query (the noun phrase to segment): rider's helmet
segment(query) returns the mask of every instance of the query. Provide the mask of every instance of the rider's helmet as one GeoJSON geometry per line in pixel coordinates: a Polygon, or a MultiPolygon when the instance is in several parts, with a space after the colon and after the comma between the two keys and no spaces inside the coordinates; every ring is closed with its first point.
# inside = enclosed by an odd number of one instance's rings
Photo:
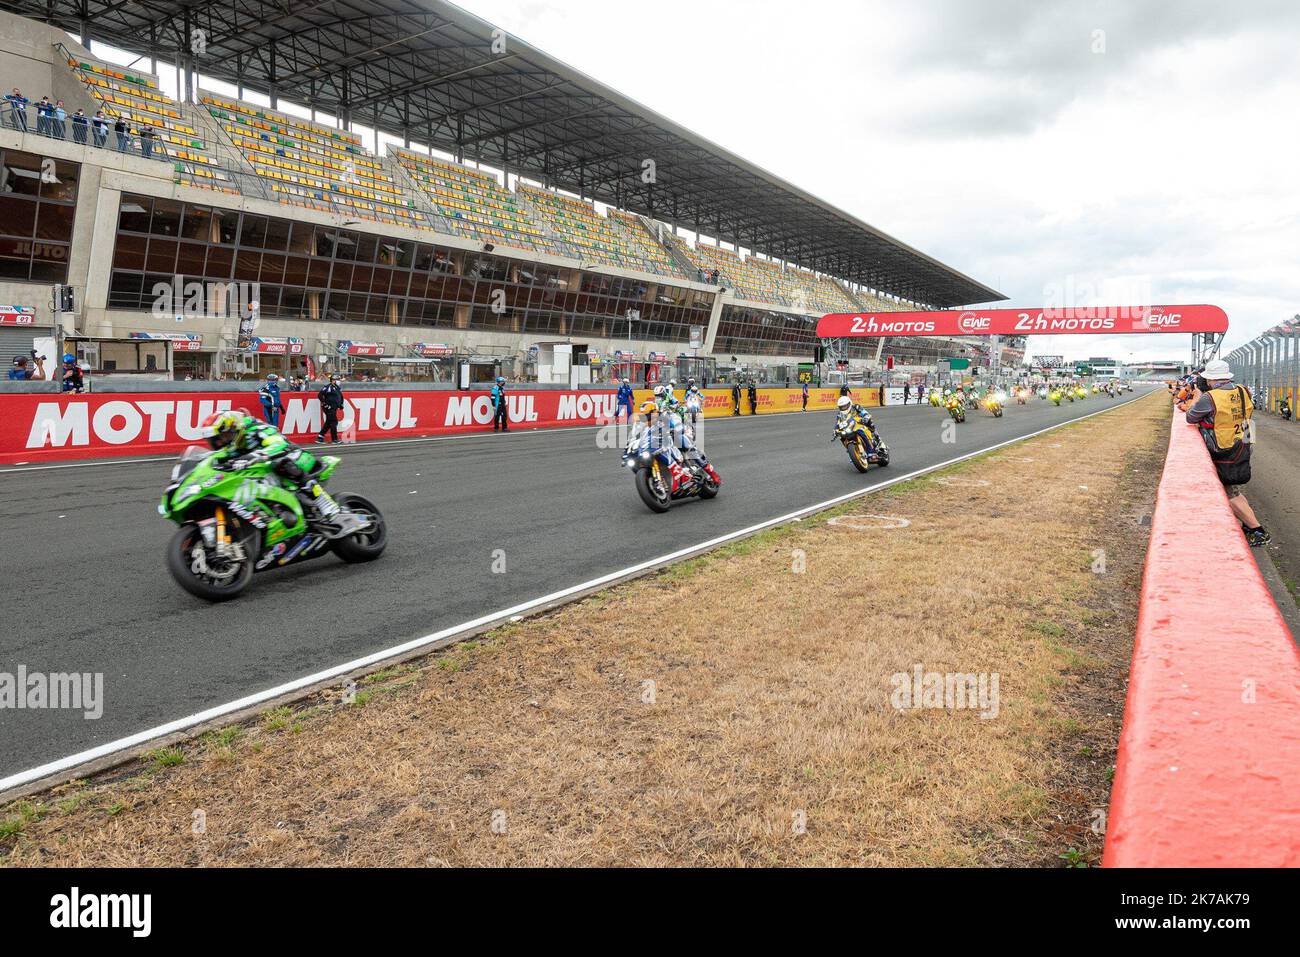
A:
{"type": "Polygon", "coordinates": [[[653,391],[653,395],[657,397],[663,397],[666,392],[664,385],[657,385],[653,391]]]}
{"type": "Polygon", "coordinates": [[[622,383],[626,385],[630,384],[630,380],[627,376],[622,379],[622,383]]]}
{"type": "Polygon", "coordinates": [[[204,420],[199,431],[200,436],[206,439],[210,447],[215,450],[223,448],[237,439],[243,427],[243,416],[237,412],[228,410],[213,413],[204,420]]]}
{"type": "Polygon", "coordinates": [[[639,412],[646,415],[652,414],[657,410],[654,402],[650,400],[645,400],[639,408],[639,412]]]}
{"type": "Polygon", "coordinates": [[[846,396],[840,396],[837,401],[837,407],[839,411],[846,411],[852,406],[852,401],[850,397],[846,396]]]}
{"type": "Polygon", "coordinates": [[[505,380],[504,376],[497,376],[495,381],[499,384],[503,384],[507,380],[505,380]]]}
{"type": "Polygon", "coordinates": [[[688,385],[693,386],[695,385],[696,381],[694,377],[690,377],[689,379],[688,377],[688,385]]]}
{"type": "Polygon", "coordinates": [[[278,375],[272,372],[267,374],[266,378],[268,382],[273,383],[278,382],[278,375]]]}

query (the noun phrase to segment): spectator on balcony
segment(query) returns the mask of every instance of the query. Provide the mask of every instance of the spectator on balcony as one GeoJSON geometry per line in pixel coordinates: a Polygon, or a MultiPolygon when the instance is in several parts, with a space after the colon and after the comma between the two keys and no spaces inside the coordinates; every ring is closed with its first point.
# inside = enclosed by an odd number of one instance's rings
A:
{"type": "Polygon", "coordinates": [[[1186,412],[1186,421],[1198,427],[1228,498],[1230,508],[1241,524],[1249,545],[1259,547],[1271,542],[1271,535],[1262,527],[1241,489],[1251,478],[1251,446],[1250,423],[1254,408],[1249,391],[1243,386],[1233,383],[1231,370],[1226,360],[1216,359],[1206,364],[1201,376],[1209,389],[1195,388],[1192,405],[1186,412]]]}
{"type": "Polygon", "coordinates": [[[29,101],[21,92],[19,88],[15,87],[10,95],[6,93],[5,97],[10,109],[10,122],[14,129],[23,132],[27,132],[27,119],[26,112],[29,101]]]}
{"type": "Polygon", "coordinates": [[[53,117],[53,104],[49,101],[48,97],[42,97],[38,103],[36,108],[37,112],[37,131],[39,135],[51,136],[53,117]]]}
{"type": "Polygon", "coordinates": [[[92,127],[93,145],[96,147],[103,147],[107,139],[109,128],[109,123],[102,110],[97,110],[92,121],[92,127]]]}
{"type": "Polygon", "coordinates": [[[66,125],[67,113],[62,100],[57,100],[52,110],[53,122],[53,135],[57,138],[62,139],[66,139],[66,125]]]}
{"type": "Polygon", "coordinates": [[[89,126],[89,118],[85,116],[84,111],[79,108],[76,111],[72,119],[72,123],[74,140],[77,144],[85,145],[88,139],[87,135],[89,126]]]}
{"type": "Polygon", "coordinates": [[[138,134],[142,155],[146,159],[151,158],[157,136],[149,126],[144,126],[139,129],[138,134]]]}
{"type": "Polygon", "coordinates": [[[129,145],[130,135],[129,126],[125,117],[119,115],[114,123],[114,129],[116,140],[116,150],[120,152],[126,152],[129,145]]]}

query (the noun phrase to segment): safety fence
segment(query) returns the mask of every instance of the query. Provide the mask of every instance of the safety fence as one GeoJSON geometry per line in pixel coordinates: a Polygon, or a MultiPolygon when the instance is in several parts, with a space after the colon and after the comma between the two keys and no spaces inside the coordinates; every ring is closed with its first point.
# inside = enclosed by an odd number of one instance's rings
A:
{"type": "MultiPolygon", "coordinates": [[[[257,392],[158,392],[63,395],[47,393],[0,394],[0,465],[173,453],[199,441],[199,426],[213,412],[239,407],[260,416],[262,412],[257,392]]],[[[341,439],[361,441],[478,432],[492,427],[494,408],[487,391],[367,391],[349,392],[337,424],[341,439]]],[[[614,390],[585,389],[573,391],[514,389],[508,391],[508,415],[512,429],[536,429],[599,425],[616,419],[621,413],[614,390]]],[[[308,441],[320,431],[325,417],[316,393],[285,392],[280,395],[285,407],[278,426],[292,441],[308,441]]],[[[800,389],[760,389],[753,410],[743,389],[739,408],[742,415],[794,412],[803,408],[800,389]]],[[[730,390],[705,390],[704,417],[731,415],[735,408],[730,390]]],[[[839,391],[831,389],[810,389],[808,411],[833,409],[839,391]]],[[[857,389],[854,398],[865,405],[879,405],[879,389],[857,389]]],[[[647,390],[636,391],[633,408],[652,396],[647,390]]]]}
{"type": "Polygon", "coordinates": [[[1283,323],[1229,353],[1225,357],[1234,371],[1236,381],[1247,386],[1251,391],[1257,406],[1270,412],[1279,412],[1283,399],[1294,413],[1297,397],[1300,393],[1300,314],[1293,319],[1283,323]]]}
{"type": "Polygon", "coordinates": [[[1128,693],[1110,806],[1103,865],[1110,867],[1228,867],[1300,866],[1300,654],[1232,514],[1203,442],[1192,427],[1176,415],[1152,521],[1128,693]]]}

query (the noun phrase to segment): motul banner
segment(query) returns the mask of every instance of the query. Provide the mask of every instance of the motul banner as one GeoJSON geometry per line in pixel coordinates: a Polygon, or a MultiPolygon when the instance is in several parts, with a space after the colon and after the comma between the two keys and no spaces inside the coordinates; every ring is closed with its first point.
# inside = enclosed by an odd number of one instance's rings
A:
{"type": "MultiPolygon", "coordinates": [[[[232,408],[259,409],[256,392],[226,392],[218,393],[158,393],[86,395],[0,394],[0,464],[177,452],[200,440],[198,427],[212,412],[232,408]]],[[[345,410],[339,421],[340,434],[354,428],[357,439],[412,437],[478,431],[490,426],[493,416],[491,398],[487,392],[368,392],[345,393],[345,410]]],[[[519,391],[507,392],[511,426],[522,429],[599,424],[615,413],[615,394],[611,391],[519,391]]],[[[314,393],[282,392],[286,410],[279,428],[292,440],[303,443],[318,433],[323,423],[321,405],[314,393]]]]}
{"type": "Polygon", "coordinates": [[[816,334],[821,338],[903,336],[960,336],[983,335],[1197,333],[1222,333],[1228,329],[1228,318],[1218,306],[1202,305],[1168,305],[1019,310],[1014,309],[963,310],[845,314],[826,314],[819,321],[816,334]]]}

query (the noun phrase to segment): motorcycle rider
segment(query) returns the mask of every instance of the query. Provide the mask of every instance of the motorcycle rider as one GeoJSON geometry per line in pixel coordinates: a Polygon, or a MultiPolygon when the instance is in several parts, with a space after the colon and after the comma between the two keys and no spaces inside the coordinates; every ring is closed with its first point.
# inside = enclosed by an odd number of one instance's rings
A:
{"type": "Polygon", "coordinates": [[[662,406],[655,405],[648,409],[643,405],[649,427],[655,429],[654,415],[659,415],[658,432],[655,438],[656,444],[662,443],[664,438],[669,438],[668,446],[673,460],[670,466],[671,493],[675,494],[696,480],[700,471],[704,471],[720,486],[721,480],[702,452],[694,445],[691,433],[683,418],[681,405],[675,397],[668,396],[662,406]]]}
{"type": "Polygon", "coordinates": [[[870,413],[865,407],[854,403],[850,396],[842,395],[837,400],[837,409],[839,413],[849,413],[858,416],[864,423],[868,429],[871,436],[871,446],[868,453],[875,454],[879,449],[881,439],[878,431],[875,426],[870,413]]]}
{"type": "Polygon", "coordinates": [[[684,404],[692,423],[695,424],[704,405],[704,395],[702,391],[696,384],[696,380],[692,376],[688,381],[684,396],[684,404]]]}
{"type": "Polygon", "coordinates": [[[242,409],[213,413],[205,419],[199,433],[219,455],[212,463],[215,468],[232,471],[242,470],[262,462],[270,462],[273,470],[301,500],[309,522],[320,521],[322,531],[331,539],[346,537],[366,527],[366,522],[361,517],[339,505],[315,479],[321,468],[320,462],[306,450],[296,446],[273,426],[258,420],[242,409]]]}

